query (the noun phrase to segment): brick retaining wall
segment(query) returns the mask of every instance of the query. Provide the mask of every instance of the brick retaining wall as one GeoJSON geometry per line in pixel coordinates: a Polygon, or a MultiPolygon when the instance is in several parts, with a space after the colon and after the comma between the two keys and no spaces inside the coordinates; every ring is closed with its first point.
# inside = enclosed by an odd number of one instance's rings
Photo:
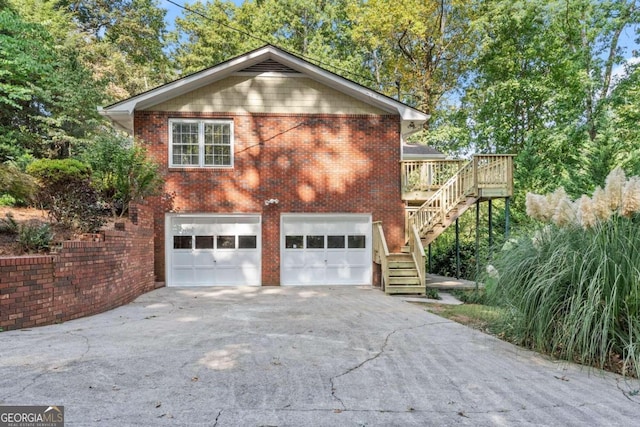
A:
{"type": "Polygon", "coordinates": [[[99,313],[126,304],[142,294],[154,289],[152,212],[149,207],[138,206],[132,207],[131,218],[136,223],[126,223],[124,230],[106,230],[91,241],[74,241],[64,242],[61,249],[52,254],[14,257],[0,257],[0,329],[10,330],[56,323],[99,313]]]}

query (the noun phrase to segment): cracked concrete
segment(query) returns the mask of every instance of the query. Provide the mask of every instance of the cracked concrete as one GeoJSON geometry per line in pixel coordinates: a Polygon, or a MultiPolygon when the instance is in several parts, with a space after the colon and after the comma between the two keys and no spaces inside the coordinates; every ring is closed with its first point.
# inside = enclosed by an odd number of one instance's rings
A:
{"type": "Polygon", "coordinates": [[[92,317],[46,327],[0,333],[0,404],[64,404],[68,426],[116,425],[139,426],[284,426],[563,425],[637,425],[640,382],[570,364],[559,363],[436,316],[415,305],[368,288],[339,287],[285,288],[219,288],[159,289],[126,306],[92,317]]]}

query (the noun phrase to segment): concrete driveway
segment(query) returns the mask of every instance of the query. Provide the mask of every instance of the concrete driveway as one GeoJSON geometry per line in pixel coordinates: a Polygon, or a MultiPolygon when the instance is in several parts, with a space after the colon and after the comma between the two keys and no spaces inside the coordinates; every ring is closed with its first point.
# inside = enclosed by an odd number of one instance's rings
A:
{"type": "Polygon", "coordinates": [[[424,311],[424,309],[369,288],[340,287],[162,289],[141,296],[135,302],[106,313],[53,326],[0,333],[0,404],[65,405],[66,426],[104,425],[113,426],[268,426],[557,425],[637,425],[640,418],[640,384],[617,376],[552,361],[424,311]]]}

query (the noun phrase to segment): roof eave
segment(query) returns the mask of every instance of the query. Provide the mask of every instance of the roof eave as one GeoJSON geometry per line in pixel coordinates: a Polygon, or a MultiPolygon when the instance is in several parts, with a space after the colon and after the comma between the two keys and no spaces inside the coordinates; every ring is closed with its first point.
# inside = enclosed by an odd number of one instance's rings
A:
{"type": "Polygon", "coordinates": [[[98,107],[98,113],[102,116],[109,118],[114,125],[118,128],[127,132],[128,133],[133,134],[134,130],[133,121],[133,111],[125,110],[107,110],[101,107],[98,107]]]}

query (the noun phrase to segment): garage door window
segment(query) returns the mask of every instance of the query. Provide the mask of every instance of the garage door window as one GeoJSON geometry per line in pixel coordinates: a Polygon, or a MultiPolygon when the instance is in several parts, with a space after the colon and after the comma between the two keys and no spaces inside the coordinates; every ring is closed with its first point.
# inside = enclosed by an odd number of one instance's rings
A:
{"type": "Polygon", "coordinates": [[[324,236],[320,235],[315,235],[311,236],[307,236],[307,248],[312,249],[323,249],[324,247],[324,236]]]}
{"type": "Polygon", "coordinates": [[[174,249],[191,249],[192,247],[192,236],[174,236],[174,240],[173,245],[174,249]]]}
{"type": "Polygon", "coordinates": [[[351,235],[349,236],[348,237],[348,248],[353,249],[363,249],[366,247],[365,242],[365,236],[363,235],[351,235]]]}
{"type": "Polygon", "coordinates": [[[195,248],[198,249],[213,249],[214,245],[214,243],[213,236],[196,236],[195,239],[195,248]]]}
{"type": "Polygon", "coordinates": [[[294,235],[290,236],[286,236],[285,241],[285,247],[288,249],[302,249],[304,248],[303,244],[304,240],[303,241],[303,236],[297,235],[294,235]]]}
{"type": "Polygon", "coordinates": [[[339,235],[341,236],[335,236],[329,235],[331,236],[327,236],[327,247],[330,249],[336,249],[345,248],[345,236],[339,235]]]}
{"type": "Polygon", "coordinates": [[[218,249],[235,249],[235,236],[230,236],[226,235],[228,236],[217,236],[217,240],[216,244],[218,249]]]}
{"type": "Polygon", "coordinates": [[[238,248],[241,249],[256,249],[257,245],[257,237],[255,236],[238,236],[238,248]]]}

